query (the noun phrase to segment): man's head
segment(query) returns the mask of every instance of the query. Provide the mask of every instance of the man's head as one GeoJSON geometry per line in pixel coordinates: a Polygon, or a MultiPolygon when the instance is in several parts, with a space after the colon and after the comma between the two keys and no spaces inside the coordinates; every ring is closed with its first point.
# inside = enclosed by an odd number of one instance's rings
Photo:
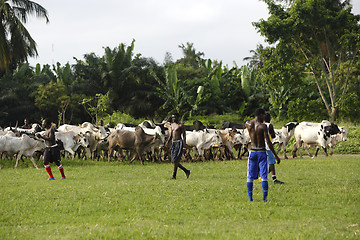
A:
{"type": "Polygon", "coordinates": [[[179,121],[179,113],[176,112],[172,114],[172,122],[178,123],[179,121]]]}
{"type": "Polygon", "coordinates": [[[256,110],[254,114],[255,116],[258,120],[258,121],[263,122],[265,117],[266,111],[264,109],[260,108],[256,109],[256,110]]]}
{"type": "Polygon", "coordinates": [[[47,129],[51,128],[51,122],[49,118],[45,118],[42,123],[42,127],[47,129]]]}
{"type": "Polygon", "coordinates": [[[28,119],[26,117],[24,120],[24,124],[27,125],[28,123],[28,119]]]}

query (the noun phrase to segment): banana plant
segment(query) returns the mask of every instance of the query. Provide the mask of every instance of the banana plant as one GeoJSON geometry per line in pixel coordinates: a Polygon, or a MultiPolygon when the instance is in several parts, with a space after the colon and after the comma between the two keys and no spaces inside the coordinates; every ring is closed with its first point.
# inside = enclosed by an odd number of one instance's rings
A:
{"type": "Polygon", "coordinates": [[[159,85],[154,93],[156,95],[160,98],[164,100],[164,104],[160,108],[168,111],[168,115],[174,110],[183,115],[185,109],[183,108],[187,101],[187,96],[184,90],[183,81],[180,81],[177,77],[176,65],[169,65],[165,70],[165,81],[160,80],[158,76],[151,70],[151,74],[159,85]]]}

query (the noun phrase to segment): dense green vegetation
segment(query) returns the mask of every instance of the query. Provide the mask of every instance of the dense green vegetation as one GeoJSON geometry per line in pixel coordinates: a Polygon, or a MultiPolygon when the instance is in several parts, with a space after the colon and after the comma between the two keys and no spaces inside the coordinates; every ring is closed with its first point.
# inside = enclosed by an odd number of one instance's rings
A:
{"type": "MultiPolygon", "coordinates": [[[[360,122],[360,61],[359,57],[360,41],[360,15],[351,14],[351,5],[348,1],[330,0],[278,1],[266,0],[270,16],[267,20],[261,19],[253,24],[270,45],[266,47],[259,45],[256,50],[252,50],[246,66],[224,66],[221,61],[215,61],[205,58],[205,53],[197,51],[192,43],[180,44],[184,57],[173,60],[170,53],[166,54],[164,62],[159,63],[150,58],[146,58],[135,51],[135,40],[128,46],[121,43],[116,48],[104,47],[104,55],[98,56],[93,53],[86,53],[83,59],[77,59],[75,64],[30,66],[23,57],[13,59],[7,55],[1,55],[4,66],[0,67],[0,126],[12,124],[27,117],[32,121],[38,121],[42,118],[49,117],[59,124],[66,123],[74,124],[86,121],[95,122],[106,117],[123,114],[135,119],[153,119],[158,122],[166,119],[172,111],[179,111],[184,120],[191,119],[195,116],[210,116],[232,114],[238,114],[243,119],[251,115],[257,107],[262,107],[270,111],[274,119],[281,121],[319,121],[326,119],[356,123],[360,122]]],[[[47,20],[46,10],[37,5],[32,5],[25,0],[15,2],[23,9],[21,16],[35,12],[47,20]]],[[[1,40],[1,45],[12,46],[6,49],[21,49],[10,41],[15,33],[5,31],[5,41],[1,40]]],[[[2,24],[8,31],[9,19],[1,20],[2,24]]],[[[36,53],[36,47],[28,55],[36,53]]],[[[6,4],[7,10],[14,10],[6,4]]],[[[4,12],[0,9],[1,17],[4,12]]]]}
{"type": "Polygon", "coordinates": [[[188,180],[180,171],[176,181],[170,180],[173,165],[145,163],[142,167],[138,161],[132,164],[116,162],[111,163],[79,160],[62,160],[68,179],[59,180],[60,172],[52,165],[56,181],[48,181],[45,169],[37,170],[22,163],[17,170],[12,168],[13,162],[0,160],[0,165],[4,166],[0,173],[2,185],[0,211],[0,233],[1,239],[131,239],[358,239],[359,231],[359,218],[360,184],[359,180],[360,164],[359,156],[347,156],[326,157],[283,160],[276,168],[278,178],[286,183],[282,185],[269,184],[269,198],[267,203],[262,202],[261,186],[257,180],[254,185],[254,202],[248,202],[246,187],[246,161],[235,161],[192,163],[183,163],[193,172],[188,180]]]}

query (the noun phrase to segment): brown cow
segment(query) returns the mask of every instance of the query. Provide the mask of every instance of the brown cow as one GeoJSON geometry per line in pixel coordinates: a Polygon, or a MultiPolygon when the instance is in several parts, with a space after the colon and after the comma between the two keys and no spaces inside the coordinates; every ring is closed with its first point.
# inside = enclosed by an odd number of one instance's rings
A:
{"type": "Polygon", "coordinates": [[[220,149],[221,155],[223,155],[219,158],[226,159],[235,159],[232,148],[236,145],[241,143],[241,136],[236,130],[228,132],[222,132],[220,129],[219,133],[222,139],[223,146],[220,149]]]}
{"type": "MultiPolygon", "coordinates": [[[[108,138],[109,145],[108,160],[110,162],[113,150],[117,147],[128,150],[135,151],[140,160],[143,166],[143,154],[150,150],[153,145],[158,145],[162,143],[160,136],[158,134],[152,135],[146,134],[141,127],[137,126],[135,129],[135,132],[124,130],[117,130],[111,133],[108,138]]],[[[130,162],[136,159],[136,154],[135,153],[130,162]]]]}

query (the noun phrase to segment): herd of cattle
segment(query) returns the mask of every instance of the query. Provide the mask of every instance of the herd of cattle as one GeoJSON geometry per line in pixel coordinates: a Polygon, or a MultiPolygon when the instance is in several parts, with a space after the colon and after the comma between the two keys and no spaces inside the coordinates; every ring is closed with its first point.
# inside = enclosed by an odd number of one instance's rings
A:
{"type": "MultiPolygon", "coordinates": [[[[137,157],[143,165],[144,160],[149,160],[153,162],[167,161],[169,157],[168,150],[164,146],[168,133],[169,122],[158,124],[147,120],[138,125],[120,123],[114,128],[99,126],[86,122],[78,126],[65,124],[58,127],[55,134],[57,139],[62,141],[64,154],[73,158],[78,154],[82,158],[97,159],[107,157],[109,162],[113,159],[123,160],[128,157],[132,163],[137,157]]],[[[184,160],[191,160],[222,159],[240,159],[247,150],[250,143],[249,133],[243,124],[238,124],[230,122],[226,122],[218,129],[206,127],[199,121],[194,121],[193,125],[186,126],[186,146],[187,150],[183,156],[184,160]],[[236,158],[234,155],[233,148],[239,152],[236,158]]],[[[275,129],[276,138],[272,139],[273,144],[278,144],[277,153],[282,148],[286,159],[286,148],[293,135],[295,139],[294,148],[292,153],[295,158],[297,150],[301,156],[300,148],[304,147],[310,157],[309,147],[317,147],[315,157],[320,147],[327,153],[327,147],[331,148],[331,154],[336,143],[347,139],[347,130],[325,120],[320,123],[302,122],[290,122],[280,129],[275,129]]],[[[33,157],[36,152],[42,152],[46,146],[44,140],[35,138],[35,133],[44,131],[39,124],[33,123],[31,129],[11,128],[0,129],[0,153],[3,158],[7,157],[11,159],[16,156],[16,168],[22,156],[30,158],[36,168],[36,164],[33,157]]]]}

